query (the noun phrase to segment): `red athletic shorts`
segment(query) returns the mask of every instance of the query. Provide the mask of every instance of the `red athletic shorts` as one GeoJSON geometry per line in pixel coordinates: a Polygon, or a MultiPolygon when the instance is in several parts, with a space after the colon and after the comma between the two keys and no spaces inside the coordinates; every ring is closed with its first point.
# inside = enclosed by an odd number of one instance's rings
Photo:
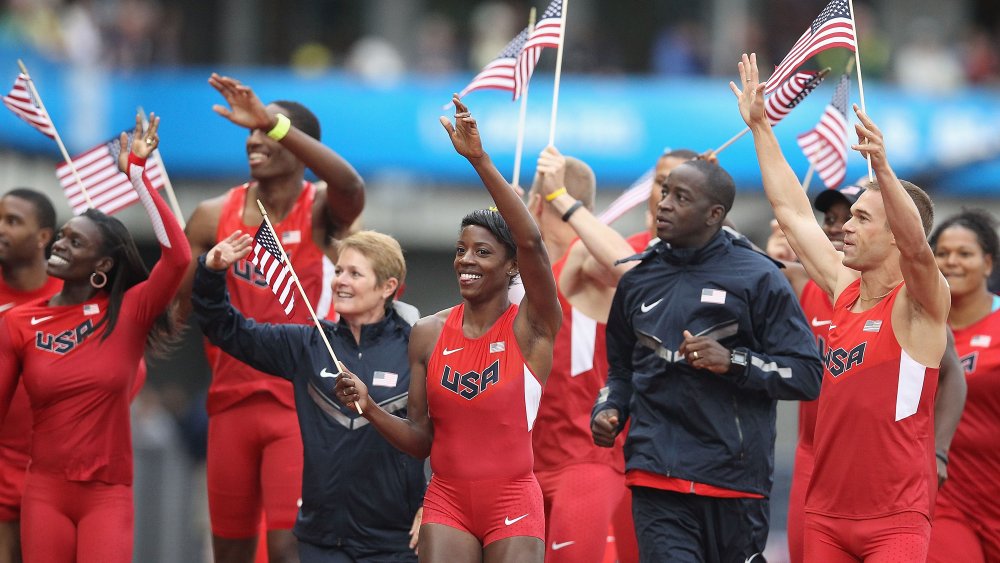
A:
{"type": "MultiPolygon", "coordinates": [[[[968,507],[959,508],[946,495],[939,492],[937,496],[928,559],[928,563],[949,563],[955,561],[966,563],[982,563],[986,561],[1000,561],[1000,522],[982,518],[968,507]]],[[[982,499],[982,502],[997,502],[997,499],[982,499]]]]}
{"type": "Polygon", "coordinates": [[[218,537],[234,539],[251,538],[258,534],[262,509],[268,530],[291,529],[295,522],[301,495],[303,451],[295,409],[284,406],[267,393],[257,393],[209,418],[207,470],[207,483],[212,533],[218,537]]]}
{"type": "Polygon", "coordinates": [[[24,488],[25,476],[27,461],[23,459],[23,455],[19,452],[10,452],[5,448],[0,447],[0,522],[14,522],[20,519],[21,505],[24,488]]]}
{"type": "Polygon", "coordinates": [[[63,478],[28,471],[26,478],[21,519],[22,552],[25,563],[46,563],[72,561],[79,563],[131,563],[133,546],[133,498],[131,485],[112,485],[96,482],[72,482],[63,478]]]}
{"type": "Polygon", "coordinates": [[[435,474],[432,478],[424,497],[422,524],[440,524],[467,532],[477,538],[485,547],[494,542],[511,537],[520,536],[536,537],[544,541],[545,522],[544,504],[540,487],[533,473],[521,478],[474,481],[446,480],[435,474]]]}
{"type": "Polygon", "coordinates": [[[921,513],[909,511],[883,517],[858,520],[825,516],[806,512],[804,531],[804,560],[809,562],[838,563],[856,563],[859,559],[869,563],[901,563],[924,562],[927,557],[931,531],[931,522],[921,513]]]}
{"type": "Polygon", "coordinates": [[[544,496],[546,523],[546,544],[545,561],[550,563],[571,562],[601,562],[607,542],[608,527],[616,508],[621,502],[627,490],[624,474],[605,464],[589,463],[578,463],[555,470],[534,472],[544,496]]]}

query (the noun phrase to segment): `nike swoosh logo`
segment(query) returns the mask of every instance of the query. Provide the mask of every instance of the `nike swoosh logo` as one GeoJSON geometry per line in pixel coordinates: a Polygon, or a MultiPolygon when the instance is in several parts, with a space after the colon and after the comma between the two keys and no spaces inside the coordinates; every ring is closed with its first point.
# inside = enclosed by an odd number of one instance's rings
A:
{"type": "Polygon", "coordinates": [[[649,305],[642,303],[640,307],[642,313],[646,313],[648,312],[657,306],[662,302],[663,298],[662,298],[649,305]]]}
{"type": "Polygon", "coordinates": [[[34,317],[31,318],[30,323],[33,326],[50,319],[54,317],[50,315],[51,316],[46,316],[38,318],[34,317]]]}
{"type": "Polygon", "coordinates": [[[530,514],[527,513],[523,515],[513,519],[508,519],[510,518],[505,517],[505,526],[509,526],[525,518],[530,514]]]}
{"type": "Polygon", "coordinates": [[[447,356],[462,350],[464,348],[459,348],[450,350],[446,348],[442,351],[442,355],[447,356]]]}
{"type": "Polygon", "coordinates": [[[575,541],[569,541],[565,542],[559,543],[555,542],[554,541],[551,545],[552,550],[554,551],[559,550],[575,543],[575,541]]]}
{"type": "Polygon", "coordinates": [[[813,317],[811,321],[812,326],[817,327],[828,325],[832,324],[832,320],[819,321],[816,317],[813,317]]]}
{"type": "Polygon", "coordinates": [[[339,374],[335,373],[331,373],[326,370],[325,366],[321,371],[319,375],[322,377],[327,378],[336,378],[339,374]]]}

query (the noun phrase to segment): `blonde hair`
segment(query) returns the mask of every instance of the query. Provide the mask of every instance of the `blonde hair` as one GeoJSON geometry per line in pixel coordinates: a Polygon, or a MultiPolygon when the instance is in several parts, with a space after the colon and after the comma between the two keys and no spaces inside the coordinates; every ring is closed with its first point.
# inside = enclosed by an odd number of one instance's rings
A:
{"type": "MultiPolygon", "coordinates": [[[[389,235],[370,230],[364,230],[352,234],[338,242],[338,254],[347,249],[354,249],[369,260],[376,277],[376,287],[382,286],[391,278],[396,278],[402,287],[406,274],[406,267],[402,249],[398,241],[389,235]]],[[[387,306],[395,296],[395,294],[387,298],[387,306]]]]}

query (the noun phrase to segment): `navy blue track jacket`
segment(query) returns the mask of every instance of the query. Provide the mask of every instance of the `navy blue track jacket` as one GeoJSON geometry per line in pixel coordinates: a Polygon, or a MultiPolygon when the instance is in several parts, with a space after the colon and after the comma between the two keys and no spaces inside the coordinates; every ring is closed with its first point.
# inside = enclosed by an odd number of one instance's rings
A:
{"type": "Polygon", "coordinates": [[[777,399],[812,400],[819,395],[822,368],[813,337],[791,287],[773,260],[754,250],[746,240],[722,231],[700,249],[671,249],[663,242],[637,256],[643,261],[623,276],[615,293],[607,325],[608,381],[592,413],[611,408],[619,410],[621,426],[632,419],[624,449],[627,470],[640,470],[769,497],[772,481],[777,399]],[[679,352],[685,329],[696,335],[710,335],[727,348],[749,351],[752,363],[741,373],[720,375],[691,367],[679,352]]]}
{"type": "MultiPolygon", "coordinates": [[[[422,461],[410,457],[391,446],[358,412],[342,406],[334,391],[337,370],[315,326],[260,324],[243,316],[230,304],[225,284],[225,273],[207,270],[204,257],[200,257],[193,288],[194,315],[207,338],[220,349],[256,369],[292,380],[304,451],[302,503],[293,532],[302,541],[321,546],[340,546],[350,553],[352,547],[367,552],[410,552],[408,533],[426,488],[422,461]]],[[[405,417],[409,385],[408,339],[411,327],[390,309],[382,322],[363,326],[359,345],[345,324],[322,321],[322,326],[338,358],[368,386],[370,397],[388,411],[405,417]]]]}

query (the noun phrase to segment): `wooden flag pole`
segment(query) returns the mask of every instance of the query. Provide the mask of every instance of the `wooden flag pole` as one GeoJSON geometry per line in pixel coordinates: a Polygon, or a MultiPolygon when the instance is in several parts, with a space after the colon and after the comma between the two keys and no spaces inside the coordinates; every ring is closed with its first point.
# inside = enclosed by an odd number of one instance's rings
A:
{"type": "MultiPolygon", "coordinates": [[[[183,229],[186,229],[186,223],[167,172],[158,147],[153,152],[154,158],[160,163],[161,173],[163,177],[165,190],[172,208],[178,221],[183,229]]],[[[140,105],[137,110],[140,115],[144,129],[148,127],[148,119],[143,109],[140,105]]]]}
{"type": "Polygon", "coordinates": [[[560,42],[557,51],[557,56],[554,79],[553,96],[553,101],[551,113],[550,130],[548,145],[553,147],[557,120],[558,98],[563,54],[567,33],[566,26],[569,0],[563,0],[561,21],[560,42]]]}
{"type": "Polygon", "coordinates": [[[89,207],[93,208],[94,206],[74,164],[73,163],[59,135],[56,127],[45,107],[40,96],[26,67],[22,61],[18,59],[18,64],[22,73],[26,76],[28,86],[33,97],[52,126],[55,140],[65,161],[68,165],[89,207]]]}
{"type": "MultiPolygon", "coordinates": [[[[518,128],[516,143],[514,167],[511,185],[516,188],[519,186],[519,181],[526,121],[526,110],[530,81],[524,85],[524,89],[521,95],[518,128]]],[[[536,9],[532,7],[529,15],[528,34],[529,38],[534,29],[536,13],[536,9]]]]}
{"type": "MultiPolygon", "coordinates": [[[[294,282],[302,298],[305,303],[317,329],[338,371],[334,376],[342,376],[341,364],[335,353],[307,296],[285,252],[280,240],[270,221],[266,209],[258,198],[256,201],[266,224],[271,231],[275,236],[275,241],[281,253],[281,260],[287,262],[288,268],[294,282]]],[[[364,414],[358,404],[354,403],[356,411],[360,414],[364,414]]]]}
{"type": "Polygon", "coordinates": [[[804,178],[802,184],[803,190],[807,192],[809,188],[815,169],[815,165],[810,159],[810,165],[804,178]]]}
{"type": "MultiPolygon", "coordinates": [[[[866,109],[862,75],[861,71],[859,31],[854,15],[853,0],[848,1],[852,24],[854,28],[856,47],[854,59],[858,79],[860,102],[861,111],[867,114],[866,109]]],[[[873,181],[874,179],[870,157],[866,155],[867,168],[869,181],[873,181]]]]}

